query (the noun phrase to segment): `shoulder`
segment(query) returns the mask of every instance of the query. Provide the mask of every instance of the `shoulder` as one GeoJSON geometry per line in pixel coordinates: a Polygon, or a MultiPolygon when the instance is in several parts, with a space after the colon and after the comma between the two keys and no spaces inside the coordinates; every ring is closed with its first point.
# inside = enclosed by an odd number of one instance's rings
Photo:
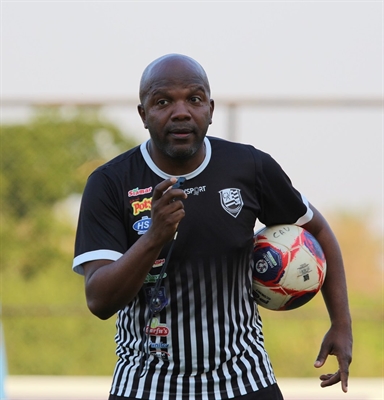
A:
{"type": "Polygon", "coordinates": [[[208,137],[212,147],[213,152],[221,151],[221,152],[226,154],[229,160],[235,159],[239,160],[240,157],[251,158],[258,163],[271,162],[272,158],[269,154],[257,148],[250,144],[246,144],[237,142],[233,142],[223,139],[215,137],[208,137]]]}
{"type": "Polygon", "coordinates": [[[98,167],[90,174],[89,179],[96,177],[115,178],[117,179],[125,175],[127,171],[131,171],[134,165],[138,165],[139,168],[142,168],[142,164],[144,161],[140,151],[140,146],[137,146],[121,154],[106,162],[98,167]]]}
{"type": "Polygon", "coordinates": [[[140,146],[137,146],[119,155],[100,166],[93,171],[93,173],[102,171],[107,173],[108,169],[112,171],[116,169],[119,170],[127,164],[137,159],[137,156],[141,157],[140,146]]]}
{"type": "Polygon", "coordinates": [[[88,177],[85,188],[85,192],[100,192],[101,188],[115,189],[120,187],[125,180],[127,174],[132,174],[132,172],[135,168],[142,169],[144,162],[140,150],[140,146],[137,146],[119,155],[96,168],[88,177]]]}

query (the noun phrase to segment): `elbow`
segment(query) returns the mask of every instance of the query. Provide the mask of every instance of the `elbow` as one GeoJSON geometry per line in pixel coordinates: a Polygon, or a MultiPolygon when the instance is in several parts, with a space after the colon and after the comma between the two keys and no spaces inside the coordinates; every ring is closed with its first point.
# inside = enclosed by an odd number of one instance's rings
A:
{"type": "Polygon", "coordinates": [[[102,272],[105,270],[103,267],[113,262],[112,261],[106,260],[97,260],[89,262],[83,264],[85,277],[85,295],[88,308],[92,314],[102,320],[107,320],[117,312],[116,302],[114,293],[109,289],[110,285],[106,283],[106,274],[102,272]]]}
{"type": "Polygon", "coordinates": [[[102,315],[97,315],[98,318],[102,320],[107,320],[115,314],[104,315],[104,314],[102,315]]]}
{"type": "Polygon", "coordinates": [[[106,320],[113,316],[116,312],[115,310],[111,310],[110,308],[103,304],[97,301],[93,300],[87,299],[87,306],[91,313],[97,317],[102,320],[106,320]]]}

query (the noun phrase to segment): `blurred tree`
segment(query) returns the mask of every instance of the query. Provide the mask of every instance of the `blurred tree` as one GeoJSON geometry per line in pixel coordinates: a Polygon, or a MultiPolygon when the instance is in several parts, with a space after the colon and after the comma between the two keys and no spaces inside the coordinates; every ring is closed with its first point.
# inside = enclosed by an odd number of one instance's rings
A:
{"type": "Polygon", "coordinates": [[[81,193],[87,178],[91,171],[104,162],[121,152],[133,146],[135,142],[126,139],[117,127],[101,118],[95,110],[80,111],[56,108],[40,111],[28,124],[2,126],[0,135],[1,153],[0,192],[1,204],[0,215],[1,219],[0,238],[2,244],[1,263],[3,268],[11,268],[21,273],[24,278],[29,278],[43,268],[60,260],[63,256],[60,246],[60,235],[68,224],[64,224],[54,216],[54,205],[74,193],[81,193]]]}
{"type": "Polygon", "coordinates": [[[382,298],[383,282],[383,226],[379,227],[377,221],[380,221],[382,214],[382,210],[377,210],[366,207],[366,210],[359,213],[344,210],[334,211],[332,218],[331,216],[332,225],[341,247],[343,254],[348,286],[355,296],[364,296],[368,298],[378,299],[382,298]]]}

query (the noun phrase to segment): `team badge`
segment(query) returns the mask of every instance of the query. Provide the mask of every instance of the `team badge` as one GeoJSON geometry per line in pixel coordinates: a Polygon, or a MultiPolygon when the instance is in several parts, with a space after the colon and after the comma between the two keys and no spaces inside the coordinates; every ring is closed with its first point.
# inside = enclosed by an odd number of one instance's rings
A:
{"type": "Polygon", "coordinates": [[[241,210],[244,204],[241,196],[240,189],[234,188],[227,188],[219,191],[220,195],[221,204],[224,210],[235,218],[237,217],[241,210]]]}

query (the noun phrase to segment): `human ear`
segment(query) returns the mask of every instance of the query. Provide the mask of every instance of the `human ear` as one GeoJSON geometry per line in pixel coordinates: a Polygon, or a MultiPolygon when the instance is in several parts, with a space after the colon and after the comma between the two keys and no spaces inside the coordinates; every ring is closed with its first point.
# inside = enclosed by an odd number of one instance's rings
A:
{"type": "Polygon", "coordinates": [[[212,124],[212,120],[214,109],[214,100],[212,99],[210,99],[210,124],[212,124]]]}
{"type": "Polygon", "coordinates": [[[146,114],[144,108],[145,107],[141,104],[140,104],[137,106],[138,112],[143,122],[145,130],[146,128],[147,130],[146,118],[146,114]]]}

